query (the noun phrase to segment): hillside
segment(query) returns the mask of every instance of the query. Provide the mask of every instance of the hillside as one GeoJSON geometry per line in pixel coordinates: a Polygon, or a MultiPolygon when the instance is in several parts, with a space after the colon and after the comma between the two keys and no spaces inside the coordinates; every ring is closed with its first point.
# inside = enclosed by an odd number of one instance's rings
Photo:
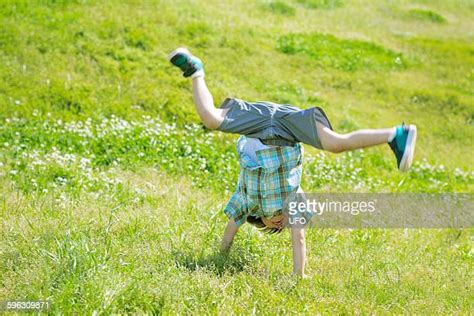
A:
{"type": "Polygon", "coordinates": [[[288,233],[269,237],[251,227],[243,227],[230,258],[215,253],[226,219],[222,209],[234,188],[239,169],[235,149],[236,136],[211,132],[200,125],[192,102],[191,85],[165,58],[177,46],[186,46],[204,61],[207,82],[217,105],[229,95],[252,101],[265,100],[303,107],[322,106],[337,131],[394,126],[403,122],[417,125],[419,133],[414,167],[408,173],[400,174],[389,146],[336,155],[305,147],[303,188],[308,192],[474,192],[474,3],[468,0],[446,1],[437,0],[387,1],[335,0],[241,1],[149,1],[142,3],[111,1],[54,0],[37,2],[7,1],[0,3],[0,208],[2,217],[0,252],[0,299],[50,299],[53,312],[165,312],[255,313],[322,312],[468,313],[473,311],[472,264],[474,254],[472,229],[459,230],[399,229],[344,230],[338,229],[310,230],[307,235],[309,279],[291,279],[291,251],[288,233]]]}

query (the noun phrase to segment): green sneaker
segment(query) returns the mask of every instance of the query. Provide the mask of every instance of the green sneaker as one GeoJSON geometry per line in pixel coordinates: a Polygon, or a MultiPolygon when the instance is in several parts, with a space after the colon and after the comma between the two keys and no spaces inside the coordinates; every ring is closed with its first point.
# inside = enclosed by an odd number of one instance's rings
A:
{"type": "Polygon", "coordinates": [[[415,125],[407,125],[403,124],[396,127],[396,132],[395,136],[392,141],[389,142],[389,145],[393,151],[396,157],[397,161],[398,168],[401,172],[405,172],[411,167],[414,155],[415,147],[416,142],[417,130],[415,125]]]}
{"type": "Polygon", "coordinates": [[[168,58],[171,63],[176,66],[180,68],[183,73],[183,77],[189,77],[196,78],[194,77],[204,76],[204,72],[203,65],[202,61],[198,58],[194,56],[185,48],[178,48],[169,54],[168,58]]]}

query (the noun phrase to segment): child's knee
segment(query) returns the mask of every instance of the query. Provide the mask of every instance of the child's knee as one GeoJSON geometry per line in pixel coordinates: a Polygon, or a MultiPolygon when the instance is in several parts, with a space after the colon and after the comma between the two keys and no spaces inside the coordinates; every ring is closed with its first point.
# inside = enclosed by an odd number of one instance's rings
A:
{"type": "Polygon", "coordinates": [[[201,116],[201,120],[204,125],[209,129],[214,130],[218,128],[223,122],[226,114],[228,110],[217,109],[213,109],[213,110],[201,116]]]}
{"type": "Polygon", "coordinates": [[[202,122],[205,127],[211,130],[214,130],[218,128],[220,124],[218,120],[211,118],[204,118],[206,119],[202,119],[202,122]]]}

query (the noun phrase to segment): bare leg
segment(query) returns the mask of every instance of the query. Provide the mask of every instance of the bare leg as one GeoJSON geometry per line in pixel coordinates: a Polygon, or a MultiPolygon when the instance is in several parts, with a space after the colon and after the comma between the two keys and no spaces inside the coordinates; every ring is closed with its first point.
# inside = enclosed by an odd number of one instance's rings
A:
{"type": "Polygon", "coordinates": [[[380,129],[365,129],[356,131],[346,134],[338,134],[317,121],[317,130],[323,149],[331,152],[336,153],[378,145],[387,143],[389,138],[394,132],[394,128],[380,129]]]}
{"type": "Polygon", "coordinates": [[[193,78],[192,82],[193,86],[193,97],[196,109],[200,118],[202,122],[206,127],[210,129],[214,129],[218,128],[223,121],[228,109],[223,109],[215,108],[213,98],[209,90],[208,89],[203,76],[193,78]]]}

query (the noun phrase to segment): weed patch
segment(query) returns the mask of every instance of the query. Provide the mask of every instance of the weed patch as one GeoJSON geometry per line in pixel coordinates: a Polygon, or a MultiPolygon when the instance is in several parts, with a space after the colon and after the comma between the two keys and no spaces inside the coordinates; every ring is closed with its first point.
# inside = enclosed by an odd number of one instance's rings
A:
{"type": "Polygon", "coordinates": [[[295,15],[295,8],[282,1],[274,1],[266,5],[267,10],[273,13],[286,16],[291,16],[295,15]]]}
{"type": "MultiPolygon", "coordinates": [[[[181,129],[174,124],[168,124],[157,118],[145,117],[141,120],[129,121],[114,116],[100,120],[88,119],[84,121],[39,120],[35,121],[13,118],[5,120],[5,124],[0,129],[0,142],[3,153],[0,160],[0,172],[5,175],[24,193],[41,194],[58,190],[65,193],[75,195],[81,192],[107,192],[125,195],[123,181],[116,176],[119,170],[135,170],[141,167],[154,167],[162,172],[176,176],[185,174],[191,179],[193,186],[211,188],[220,192],[233,190],[238,172],[237,155],[234,148],[234,143],[214,133],[205,132],[199,125],[191,124],[181,129]]],[[[373,165],[371,159],[375,156],[359,151],[345,154],[333,159],[323,153],[305,158],[305,188],[319,191],[327,187],[340,190],[373,191],[387,189],[420,191],[459,190],[473,184],[473,172],[463,171],[453,173],[443,167],[440,172],[433,172],[438,169],[427,162],[421,164],[429,167],[432,172],[427,174],[423,171],[420,178],[416,167],[422,163],[416,162],[410,175],[412,180],[400,188],[392,188],[395,180],[390,177],[380,177],[380,163],[373,165]]],[[[394,157],[383,157],[383,169],[390,172],[395,171],[394,157]]],[[[352,129],[356,124],[351,121],[342,121],[340,125],[341,129],[352,129]]],[[[399,178],[399,173],[392,173],[392,177],[399,178]]]]}
{"type": "Polygon", "coordinates": [[[305,7],[312,9],[332,9],[336,8],[341,7],[345,4],[345,0],[298,0],[298,3],[302,4],[305,7]]]}
{"type": "Polygon", "coordinates": [[[412,9],[406,12],[406,17],[409,19],[417,21],[428,22],[437,23],[441,24],[446,22],[446,19],[441,15],[433,11],[424,9],[412,9]]]}

